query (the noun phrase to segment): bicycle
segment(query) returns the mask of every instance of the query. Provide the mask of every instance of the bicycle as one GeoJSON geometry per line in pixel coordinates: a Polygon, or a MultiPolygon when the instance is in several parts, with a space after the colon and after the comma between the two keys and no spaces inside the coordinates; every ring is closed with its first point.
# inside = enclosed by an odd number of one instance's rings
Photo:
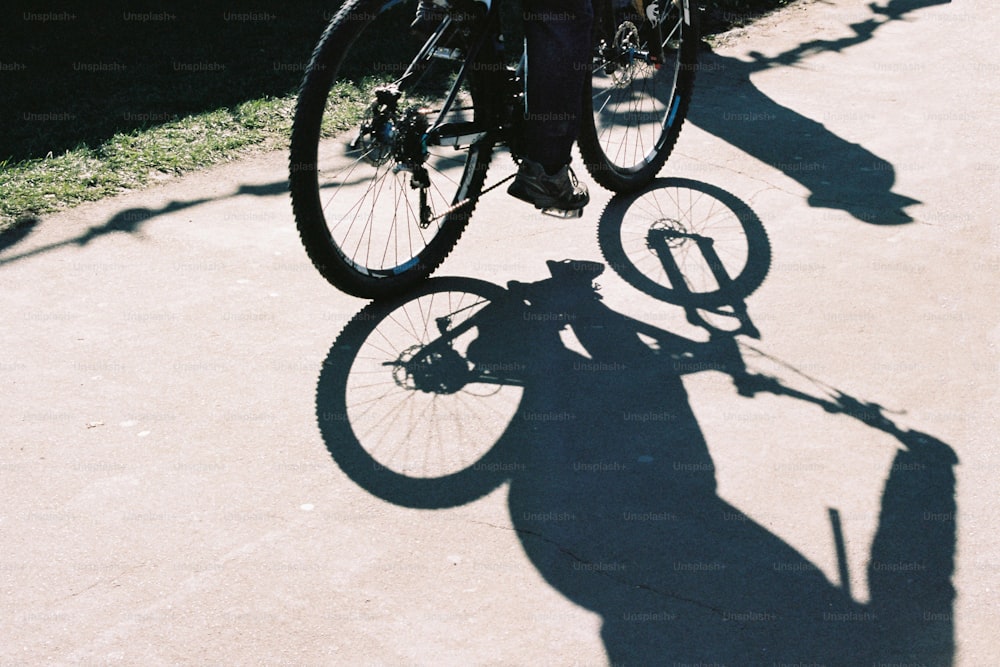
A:
{"type": "MultiPolygon", "coordinates": [[[[479,198],[505,181],[487,184],[487,172],[494,150],[505,146],[516,162],[520,160],[524,101],[525,57],[511,64],[505,52],[499,1],[454,0],[430,38],[417,38],[407,30],[413,9],[394,0],[347,0],[329,23],[314,50],[299,91],[290,150],[290,190],[297,227],[308,256],[325,279],[348,294],[375,299],[401,293],[430,275],[453,249],[469,221],[479,198]],[[343,119],[346,107],[358,110],[360,118],[343,119]],[[348,142],[332,136],[348,125],[348,142]]],[[[614,0],[596,0],[593,39],[593,61],[578,144],[586,169],[597,183],[615,192],[632,192],[651,182],[669,157],[685,118],[693,87],[698,38],[696,10],[689,0],[653,0],[647,5],[613,6],[614,0]]]]}

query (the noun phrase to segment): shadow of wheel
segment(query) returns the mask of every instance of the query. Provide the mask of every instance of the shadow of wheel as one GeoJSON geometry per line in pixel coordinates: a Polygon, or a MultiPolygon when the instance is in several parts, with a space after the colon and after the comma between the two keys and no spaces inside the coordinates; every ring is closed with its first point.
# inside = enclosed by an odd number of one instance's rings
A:
{"type": "Polygon", "coordinates": [[[461,278],[430,278],[407,295],[367,305],[343,328],[323,364],[316,392],[316,413],[321,434],[335,462],[354,482],[377,497],[402,506],[418,508],[444,508],[468,503],[496,489],[508,476],[497,443],[517,413],[523,388],[513,383],[491,380],[481,367],[468,360],[468,347],[476,340],[492,305],[504,303],[508,296],[503,288],[483,281],[461,278]]]}
{"type": "Polygon", "coordinates": [[[712,309],[738,303],[761,285],[769,270],[771,259],[770,243],[761,221],[751,208],[736,196],[716,186],[684,178],[660,178],[636,193],[617,195],[609,201],[599,221],[598,239],[601,250],[609,265],[632,286],[660,300],[690,308],[712,309]]]}

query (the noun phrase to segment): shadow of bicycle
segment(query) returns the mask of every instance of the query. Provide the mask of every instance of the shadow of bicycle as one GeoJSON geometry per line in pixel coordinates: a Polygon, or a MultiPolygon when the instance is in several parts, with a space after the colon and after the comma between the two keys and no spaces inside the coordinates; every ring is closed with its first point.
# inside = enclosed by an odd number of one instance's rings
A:
{"type": "Polygon", "coordinates": [[[952,622],[956,458],[950,447],[931,436],[897,426],[879,406],[817,384],[807,390],[753,369],[752,348],[736,340],[738,335],[757,335],[743,300],[766,276],[771,254],[760,222],[738,198],[711,185],[667,178],[645,192],[612,201],[600,225],[605,258],[623,276],[685,310],[710,333],[708,341],[694,341],[617,312],[605,304],[593,283],[605,265],[590,261],[549,261],[550,279],[504,287],[466,278],[433,278],[407,296],[366,306],[344,330],[324,363],[317,390],[317,415],[321,433],[335,461],[353,481],[380,498],[406,507],[445,508],[472,501],[507,482],[511,519],[526,554],[544,578],[567,598],[603,617],[602,636],[610,662],[617,664],[950,664],[954,649],[952,622]],[[881,511],[868,565],[868,603],[855,601],[848,586],[838,514],[830,511],[843,580],[836,586],[801,553],[717,494],[714,462],[682,377],[702,371],[730,375],[735,391],[748,398],[764,393],[801,400],[855,420],[895,439],[899,447],[882,492],[881,511]],[[729,327],[709,323],[709,315],[736,323],[729,327]]]}

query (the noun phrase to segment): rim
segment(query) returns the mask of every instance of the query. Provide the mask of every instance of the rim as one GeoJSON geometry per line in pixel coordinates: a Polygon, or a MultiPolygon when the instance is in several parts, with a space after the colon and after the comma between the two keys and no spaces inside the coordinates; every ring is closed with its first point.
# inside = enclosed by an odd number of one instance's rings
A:
{"type": "Polygon", "coordinates": [[[655,27],[632,12],[619,23],[612,44],[606,55],[596,55],[592,76],[592,100],[598,144],[610,164],[621,171],[637,171],[653,160],[675,120],[680,101],[676,91],[680,68],[680,49],[684,37],[683,16],[671,2],[664,20],[655,27]],[[649,45],[651,41],[655,45],[657,38],[663,48],[659,57],[649,45]],[[649,40],[651,32],[657,36],[649,40]]]}
{"type": "MultiPolygon", "coordinates": [[[[463,211],[451,212],[454,205],[466,199],[480,157],[475,147],[459,152],[448,146],[427,146],[424,140],[426,130],[438,117],[441,106],[459,65],[452,59],[433,57],[420,64],[404,90],[397,90],[390,105],[381,91],[403,79],[413,57],[420,52],[424,39],[411,34],[407,28],[413,9],[389,2],[353,39],[336,68],[342,82],[333,84],[324,103],[322,125],[343,123],[345,108],[363,109],[359,119],[340,137],[320,141],[317,149],[316,184],[318,209],[339,258],[359,275],[390,278],[415,268],[444,227],[463,211]],[[352,87],[339,87],[346,79],[353,82],[352,87]]],[[[472,96],[464,85],[444,122],[470,121],[473,115],[472,96]]]]}
{"type": "Polygon", "coordinates": [[[337,139],[321,142],[317,163],[317,186],[322,214],[335,249],[347,264],[360,274],[376,277],[386,277],[400,274],[420,263],[420,258],[450,218],[449,209],[468,196],[469,177],[478,164],[478,150],[458,152],[446,147],[429,149],[422,166],[427,170],[429,183],[422,203],[420,189],[413,187],[414,173],[394,159],[383,157],[384,146],[372,146],[352,149],[344,145],[354,138],[349,134],[337,139]]]}

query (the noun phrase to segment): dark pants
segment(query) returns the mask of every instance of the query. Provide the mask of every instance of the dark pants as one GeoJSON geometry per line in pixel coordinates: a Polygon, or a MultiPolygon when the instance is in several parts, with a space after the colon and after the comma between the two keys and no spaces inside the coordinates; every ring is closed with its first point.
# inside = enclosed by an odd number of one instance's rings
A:
{"type": "Polygon", "coordinates": [[[528,70],[527,79],[526,156],[550,169],[569,163],[572,146],[579,132],[583,93],[590,69],[592,10],[591,0],[524,0],[524,29],[526,40],[528,70]]]}

